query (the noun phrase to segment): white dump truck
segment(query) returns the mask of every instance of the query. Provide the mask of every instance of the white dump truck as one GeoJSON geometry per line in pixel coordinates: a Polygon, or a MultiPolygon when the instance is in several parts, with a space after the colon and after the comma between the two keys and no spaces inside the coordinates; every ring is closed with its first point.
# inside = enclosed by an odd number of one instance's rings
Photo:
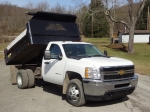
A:
{"type": "Polygon", "coordinates": [[[33,13],[27,13],[32,16],[33,16],[27,24],[27,28],[13,41],[9,44],[5,50],[4,49],[6,65],[11,65],[10,67],[11,81],[13,85],[17,83],[18,89],[33,88],[35,84],[35,78],[41,78],[45,81],[58,85],[62,86],[62,93],[67,95],[67,101],[71,104],[75,106],[81,106],[85,104],[87,100],[99,101],[102,100],[107,100],[125,97],[125,96],[131,94],[135,90],[138,81],[138,77],[135,73],[134,69],[134,65],[131,61],[124,59],[113,57],[109,57],[106,52],[102,53],[97,47],[89,43],[81,42],[78,26],[75,21],[77,20],[75,15],[53,13],[47,12],[39,12],[33,13]]]}

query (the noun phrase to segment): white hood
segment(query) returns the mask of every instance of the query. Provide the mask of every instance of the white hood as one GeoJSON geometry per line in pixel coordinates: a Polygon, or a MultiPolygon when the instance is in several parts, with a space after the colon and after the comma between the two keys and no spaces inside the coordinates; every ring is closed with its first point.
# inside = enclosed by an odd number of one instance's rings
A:
{"type": "Polygon", "coordinates": [[[91,64],[97,68],[99,68],[103,66],[123,66],[128,65],[132,65],[134,64],[130,61],[125,59],[113,57],[107,58],[109,57],[93,57],[89,58],[84,58],[80,59],[81,61],[86,63],[91,64]]]}

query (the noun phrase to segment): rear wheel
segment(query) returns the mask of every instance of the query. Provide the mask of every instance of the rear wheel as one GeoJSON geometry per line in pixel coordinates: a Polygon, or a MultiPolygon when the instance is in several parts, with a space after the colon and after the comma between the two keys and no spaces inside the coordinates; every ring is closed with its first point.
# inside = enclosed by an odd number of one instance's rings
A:
{"type": "Polygon", "coordinates": [[[30,69],[26,69],[26,70],[28,77],[29,81],[28,82],[28,88],[33,88],[35,84],[35,77],[32,70],[30,69]]]}
{"type": "Polygon", "coordinates": [[[17,74],[17,79],[16,77],[17,83],[17,85],[19,89],[24,89],[28,87],[28,76],[26,71],[24,70],[19,70],[17,74]]]}
{"type": "Polygon", "coordinates": [[[67,88],[67,99],[69,103],[75,106],[81,106],[85,104],[85,101],[83,89],[81,81],[77,79],[74,79],[70,81],[67,88]]]}

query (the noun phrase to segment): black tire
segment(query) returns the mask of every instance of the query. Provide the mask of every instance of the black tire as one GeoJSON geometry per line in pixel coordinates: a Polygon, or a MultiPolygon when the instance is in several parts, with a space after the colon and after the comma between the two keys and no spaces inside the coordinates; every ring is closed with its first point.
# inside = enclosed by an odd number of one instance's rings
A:
{"type": "Polygon", "coordinates": [[[35,77],[32,70],[28,69],[26,69],[26,70],[28,77],[29,81],[28,82],[28,88],[33,88],[35,85],[35,77]]]}
{"type": "Polygon", "coordinates": [[[26,71],[24,70],[18,70],[17,77],[16,76],[17,84],[18,88],[20,89],[24,89],[28,87],[28,76],[26,71]]]}
{"type": "Polygon", "coordinates": [[[77,79],[74,79],[70,81],[67,88],[67,101],[71,104],[78,107],[79,106],[81,106],[85,104],[85,101],[83,89],[81,81],[77,79]]]}

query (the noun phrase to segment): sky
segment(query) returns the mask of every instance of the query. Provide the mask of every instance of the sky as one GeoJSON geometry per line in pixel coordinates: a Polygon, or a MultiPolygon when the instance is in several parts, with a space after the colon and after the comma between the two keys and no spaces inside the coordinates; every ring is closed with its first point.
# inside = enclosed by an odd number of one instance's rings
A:
{"type": "MultiPolygon", "coordinates": [[[[35,3],[35,4],[39,2],[44,1],[48,2],[50,6],[54,6],[58,3],[63,6],[75,6],[76,2],[75,1],[77,0],[0,0],[0,3],[8,2],[12,4],[12,5],[16,5],[17,6],[22,7],[26,6],[29,2],[34,3],[35,3]]],[[[90,0],[82,0],[83,2],[87,1],[85,2],[90,2],[90,0]]]]}

